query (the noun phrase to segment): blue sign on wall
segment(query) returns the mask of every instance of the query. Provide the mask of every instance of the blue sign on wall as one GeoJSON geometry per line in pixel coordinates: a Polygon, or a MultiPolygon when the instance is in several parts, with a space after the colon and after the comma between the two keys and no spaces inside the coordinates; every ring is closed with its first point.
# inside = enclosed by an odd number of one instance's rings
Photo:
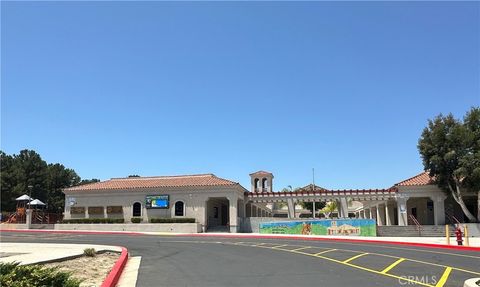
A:
{"type": "Polygon", "coordinates": [[[147,195],[146,198],[146,205],[145,203],[146,208],[153,209],[155,208],[160,209],[168,209],[169,207],[169,195],[147,195]]]}

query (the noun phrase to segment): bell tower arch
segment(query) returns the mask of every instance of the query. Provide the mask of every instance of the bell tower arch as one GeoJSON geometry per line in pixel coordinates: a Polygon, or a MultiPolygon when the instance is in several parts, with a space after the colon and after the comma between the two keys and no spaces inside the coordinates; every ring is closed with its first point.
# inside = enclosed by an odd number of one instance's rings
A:
{"type": "Polygon", "coordinates": [[[274,177],[272,173],[264,171],[258,171],[250,174],[251,180],[251,192],[272,192],[273,190],[273,179],[274,177]]]}

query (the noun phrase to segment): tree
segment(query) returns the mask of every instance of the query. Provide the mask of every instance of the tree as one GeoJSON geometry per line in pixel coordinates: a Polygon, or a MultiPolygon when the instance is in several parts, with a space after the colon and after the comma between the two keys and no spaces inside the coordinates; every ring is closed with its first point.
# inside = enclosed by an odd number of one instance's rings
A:
{"type": "Polygon", "coordinates": [[[323,213],[324,213],[326,218],[329,218],[331,213],[335,212],[336,211],[338,207],[337,205],[337,201],[335,200],[328,202],[325,206],[321,211],[323,213]]]}
{"type": "MultiPolygon", "coordinates": [[[[303,207],[302,208],[309,210],[313,215],[313,202],[302,202],[299,204],[303,207]]],[[[320,202],[315,202],[315,211],[318,212],[326,206],[326,203],[322,201],[320,202]]]]}
{"type": "Polygon", "coordinates": [[[79,184],[80,178],[73,169],[69,169],[60,164],[48,164],[41,158],[39,154],[32,150],[23,150],[17,155],[8,155],[0,150],[1,170],[0,176],[1,182],[1,207],[2,211],[14,211],[16,204],[15,199],[24,194],[31,194],[31,197],[39,199],[45,202],[49,211],[59,212],[63,210],[64,206],[64,195],[61,189],[79,184]],[[29,186],[32,187],[30,191],[29,186]]]}
{"type": "MultiPolygon", "coordinates": [[[[37,198],[43,200],[47,197],[47,163],[43,160],[39,154],[32,150],[23,150],[17,155],[13,155],[14,161],[13,168],[13,172],[15,180],[15,185],[13,189],[13,193],[14,197],[20,196],[23,194],[28,194],[33,198],[37,198]]],[[[10,198],[9,200],[15,201],[15,198],[10,198]]]]}
{"type": "Polygon", "coordinates": [[[14,187],[16,183],[15,177],[13,172],[13,168],[14,160],[12,156],[6,154],[2,151],[0,151],[0,177],[1,183],[0,181],[1,195],[1,211],[9,210],[13,210],[15,207],[15,203],[8,199],[12,198],[15,196],[13,192],[14,187]]]}
{"type": "Polygon", "coordinates": [[[77,185],[81,185],[93,183],[100,182],[100,181],[101,180],[97,179],[93,178],[95,179],[85,179],[80,181],[77,185]]]}
{"type": "Polygon", "coordinates": [[[445,116],[441,114],[434,119],[428,121],[428,125],[423,131],[418,144],[418,148],[423,161],[424,169],[429,172],[430,176],[434,177],[437,185],[448,193],[450,193],[454,199],[461,207],[465,215],[471,222],[480,221],[480,211],[477,214],[477,219],[467,207],[463,199],[466,193],[477,194],[477,204],[480,210],[480,108],[474,106],[464,117],[463,122],[454,118],[452,114],[445,116]]]}
{"type": "Polygon", "coordinates": [[[62,191],[63,188],[71,186],[76,185],[80,182],[80,178],[74,170],[65,168],[62,164],[57,163],[55,164],[49,164],[48,167],[47,193],[46,200],[47,207],[49,211],[56,212],[60,212],[64,209],[64,205],[65,197],[62,191]]]}

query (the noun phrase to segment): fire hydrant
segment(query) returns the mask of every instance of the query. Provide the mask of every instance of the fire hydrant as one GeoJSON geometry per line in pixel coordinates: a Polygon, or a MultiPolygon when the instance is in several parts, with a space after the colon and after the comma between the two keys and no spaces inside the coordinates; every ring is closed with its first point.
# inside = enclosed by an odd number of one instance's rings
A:
{"type": "Polygon", "coordinates": [[[459,245],[463,245],[463,234],[459,226],[457,226],[455,230],[456,240],[458,244],[459,245]]]}

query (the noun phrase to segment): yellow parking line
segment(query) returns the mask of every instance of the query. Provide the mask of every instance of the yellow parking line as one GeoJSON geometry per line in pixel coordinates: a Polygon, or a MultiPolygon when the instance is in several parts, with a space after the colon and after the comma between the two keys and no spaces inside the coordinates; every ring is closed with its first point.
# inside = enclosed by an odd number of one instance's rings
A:
{"type": "MultiPolygon", "coordinates": [[[[423,286],[430,287],[439,287],[441,286],[436,286],[410,279],[404,277],[386,273],[382,273],[379,271],[353,264],[346,262],[346,263],[342,261],[327,257],[316,254],[314,254],[299,252],[294,251],[285,249],[280,249],[280,250],[293,253],[316,257],[348,266],[369,272],[394,278],[397,279],[408,282],[423,286]]],[[[332,250],[327,250],[320,253],[325,253],[336,250],[337,249],[330,249],[332,250]]]]}
{"type": "Polygon", "coordinates": [[[307,247],[296,248],[298,249],[294,249],[291,251],[297,251],[307,249],[312,247],[308,246],[305,246],[307,247]]]}
{"type": "Polygon", "coordinates": [[[314,254],[314,256],[316,256],[329,252],[338,250],[336,249],[330,249],[328,250],[327,250],[314,254]]]}
{"type": "Polygon", "coordinates": [[[401,258],[399,259],[390,265],[380,272],[380,273],[384,274],[391,270],[392,269],[400,263],[405,260],[405,258],[401,258]]]}
{"type": "Polygon", "coordinates": [[[370,253],[363,253],[358,255],[357,255],[343,261],[343,263],[347,263],[358,258],[368,254],[370,253]]]}
{"type": "Polygon", "coordinates": [[[435,287],[443,287],[447,280],[452,270],[452,268],[451,267],[447,267],[444,272],[437,284],[436,283],[435,287]]]}

